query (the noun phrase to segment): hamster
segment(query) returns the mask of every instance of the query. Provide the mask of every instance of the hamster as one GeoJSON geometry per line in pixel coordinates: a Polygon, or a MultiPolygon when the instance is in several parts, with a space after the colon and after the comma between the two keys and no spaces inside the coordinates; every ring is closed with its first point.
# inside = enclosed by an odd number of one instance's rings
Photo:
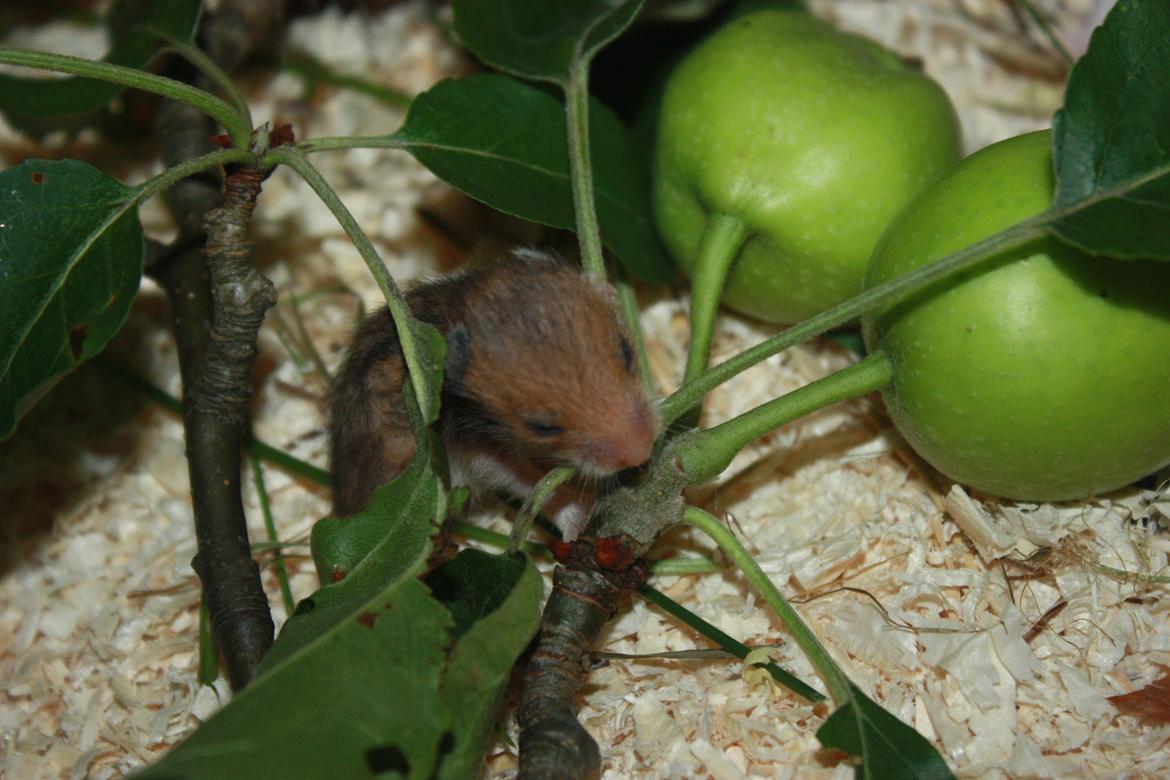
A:
{"type": "MultiPolygon", "coordinates": [[[[586,483],[647,462],[658,431],[658,418],[639,378],[633,348],[618,313],[616,291],[606,283],[585,275],[564,261],[537,250],[519,249],[502,259],[415,286],[406,296],[415,317],[436,327],[448,341],[438,427],[451,465],[452,483],[501,490],[523,499],[546,472],[559,465],[575,466],[586,483]]],[[[331,465],[335,514],[343,516],[361,511],[374,489],[403,471],[415,453],[415,442],[405,411],[402,392],[406,371],[390,312],[384,307],[361,324],[330,392],[331,465]]],[[[593,497],[581,481],[564,484],[542,507],[568,540],[575,539],[586,522],[593,497]]]]}

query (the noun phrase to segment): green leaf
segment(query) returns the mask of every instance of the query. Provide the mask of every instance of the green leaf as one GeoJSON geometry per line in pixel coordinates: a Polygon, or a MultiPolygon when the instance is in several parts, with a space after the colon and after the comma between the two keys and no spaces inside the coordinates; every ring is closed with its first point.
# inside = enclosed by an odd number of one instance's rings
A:
{"type": "Polygon", "coordinates": [[[465,549],[455,558],[447,562],[426,576],[424,580],[436,598],[450,610],[454,619],[453,635],[458,639],[479,620],[494,610],[506,598],[525,571],[525,559],[521,556],[511,557],[491,554],[473,549],[465,549]]]}
{"type": "Polygon", "coordinates": [[[458,639],[442,681],[440,695],[452,716],[453,748],[443,759],[438,776],[444,780],[475,777],[497,721],[500,700],[510,679],[512,668],[539,626],[543,584],[538,570],[522,556],[497,556],[474,550],[464,550],[458,557],[439,568],[426,579],[434,594],[450,609],[455,620],[454,634],[458,639]]]}
{"type": "MultiPolygon", "coordinates": [[[[143,776],[149,778],[289,777],[361,778],[392,771],[411,778],[474,778],[496,721],[499,703],[515,662],[539,626],[542,577],[527,559],[467,550],[428,575],[425,585],[417,579],[429,556],[437,483],[424,450],[405,473],[378,491],[364,513],[346,521],[322,520],[333,553],[352,564],[346,575],[303,602],[285,627],[252,685],[143,776]]],[[[314,553],[321,556],[320,532],[314,531],[314,553]]]]}
{"type": "Polygon", "coordinates": [[[442,741],[449,727],[449,717],[437,695],[451,617],[418,580],[407,576],[387,588],[360,613],[317,638],[313,644],[273,666],[157,764],[137,776],[141,778],[208,778],[367,778],[393,769],[410,778],[432,777],[442,741]]]}
{"type": "Polygon", "coordinates": [[[454,0],[455,28],[462,42],[482,60],[502,70],[527,78],[565,84],[576,61],[588,61],[592,55],[627,28],[642,7],[642,0],[533,0],[454,0]]]}
{"type": "Polygon", "coordinates": [[[313,531],[314,558],[346,567],[322,570],[327,584],[299,605],[266,657],[254,683],[144,776],[173,778],[268,777],[365,777],[392,769],[412,778],[432,777],[452,720],[438,693],[451,639],[452,614],[434,599],[417,578],[426,566],[441,491],[424,447],[404,474],[377,490],[364,513],[344,520],[326,518],[313,531]],[[327,572],[344,573],[336,582],[327,572]]]}
{"type": "Polygon", "coordinates": [[[427,398],[422,408],[426,410],[422,425],[429,425],[437,421],[440,412],[443,369],[447,351],[446,341],[438,329],[431,325],[414,319],[412,326],[416,336],[415,344],[419,346],[420,365],[425,373],[427,398]]]}
{"type": "MultiPolygon", "coordinates": [[[[376,589],[383,580],[404,575],[417,565],[417,555],[436,531],[434,518],[440,504],[441,486],[431,466],[428,452],[420,450],[404,472],[374,492],[367,507],[361,513],[345,518],[328,517],[316,522],[311,535],[311,550],[318,575],[324,583],[345,584],[339,591],[350,599],[355,588],[364,588],[366,583],[376,589]]],[[[325,595],[327,606],[333,602],[328,585],[311,597],[315,607],[304,619],[285,627],[280,640],[267,655],[265,666],[284,651],[285,635],[290,629],[300,633],[302,623],[308,624],[321,619],[319,596],[325,595]]]]}
{"type": "Polygon", "coordinates": [[[930,743],[915,730],[876,704],[854,685],[850,684],[851,700],[842,704],[817,731],[817,737],[825,747],[837,749],[861,759],[857,769],[857,777],[863,780],[883,780],[888,777],[903,780],[946,780],[954,778],[952,773],[930,743]]]}
{"type": "MultiPolygon", "coordinates": [[[[543,91],[502,75],[480,75],[465,79],[444,81],[416,98],[403,125],[391,138],[441,178],[494,208],[529,220],[564,229],[576,228],[571,189],[563,102],[543,91]]],[[[603,241],[632,273],[649,282],[666,283],[674,279],[674,269],[661,249],[651,216],[648,184],[643,166],[638,162],[628,132],[612,112],[594,100],[590,109],[595,194],[603,241]]]]}
{"type": "MultiPolygon", "coordinates": [[[[150,26],[164,32],[182,41],[191,42],[200,16],[202,4],[200,0],[122,0],[115,4],[106,20],[112,46],[103,61],[137,69],[143,69],[165,44],[155,34],[143,28],[150,26]]],[[[7,113],[40,116],[60,115],[92,110],[105,105],[122,91],[123,87],[106,82],[77,77],[50,80],[0,75],[0,103],[7,113]]]]}
{"type": "Polygon", "coordinates": [[[84,162],[32,160],[0,172],[0,439],[10,434],[21,416],[67,372],[99,352],[124,323],[143,270],[144,241],[132,190],[84,162]]]}
{"type": "Polygon", "coordinates": [[[1093,35],[1088,50],[1071,71],[1064,105],[1053,120],[1054,161],[1058,180],[1054,209],[1063,211],[1052,226],[1058,236],[1088,252],[1126,258],[1170,258],[1170,136],[1170,8],[1166,0],[1120,0],[1093,35]]]}

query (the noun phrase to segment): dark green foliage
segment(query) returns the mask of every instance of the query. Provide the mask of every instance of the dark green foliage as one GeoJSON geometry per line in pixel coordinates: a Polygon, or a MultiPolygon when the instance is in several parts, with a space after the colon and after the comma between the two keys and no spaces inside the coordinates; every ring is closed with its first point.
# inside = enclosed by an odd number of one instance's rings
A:
{"type": "Polygon", "coordinates": [[[142,777],[166,778],[275,777],[357,778],[392,770],[411,778],[464,778],[474,776],[495,723],[497,707],[512,666],[538,626],[541,578],[527,560],[466,551],[431,574],[425,584],[417,578],[427,563],[441,491],[424,449],[405,473],[376,492],[367,510],[352,518],[323,520],[314,531],[314,553],[327,584],[300,604],[265,660],[255,682],[142,777]]]}
{"type": "Polygon", "coordinates": [[[860,757],[856,775],[860,780],[885,780],[892,777],[901,780],[947,780],[954,777],[945,763],[931,744],[915,730],[872,701],[859,689],[851,684],[852,699],[840,705],[817,731],[817,737],[824,746],[860,757]]]}
{"type": "Polygon", "coordinates": [[[1088,52],[1077,62],[1070,75],[1064,107],[1055,115],[1053,123],[1054,160],[1058,179],[1055,208],[1068,210],[1054,225],[1055,232],[1063,239],[1091,253],[1123,258],[1170,258],[1170,115],[1170,5],[1164,0],[1121,0],[1093,35],[1088,52]]]}
{"type": "Polygon", "coordinates": [[[312,534],[313,556],[323,587],[299,605],[265,659],[261,674],[319,640],[322,635],[337,629],[383,597],[383,592],[398,586],[399,581],[416,577],[421,573],[431,546],[430,537],[437,532],[435,518],[442,501],[442,487],[430,465],[428,453],[421,451],[406,471],[374,493],[366,510],[352,517],[323,519],[317,523],[312,534]]]}
{"type": "Polygon", "coordinates": [[[628,27],[641,8],[642,0],[622,0],[616,3],[600,0],[455,0],[455,28],[461,41],[482,60],[495,67],[522,77],[564,84],[578,62],[585,61],[628,27]]]}
{"type": "Polygon", "coordinates": [[[273,666],[165,758],[139,776],[146,778],[339,778],[366,778],[380,771],[396,769],[408,778],[430,778],[438,761],[440,746],[451,725],[449,715],[436,698],[452,618],[413,575],[396,579],[361,611],[273,666]]]}
{"type": "MultiPolygon", "coordinates": [[[[132,68],[144,68],[165,44],[153,30],[158,30],[184,42],[191,42],[202,10],[201,0],[119,0],[110,11],[107,20],[112,47],[103,61],[132,68]]],[[[0,74],[0,102],[5,112],[18,115],[51,116],[84,112],[104,106],[122,91],[123,87],[115,84],[77,77],[47,82],[42,79],[26,78],[0,74]]]]}
{"type": "Polygon", "coordinates": [[[249,687],[143,776],[172,778],[267,777],[366,777],[380,770],[395,768],[408,777],[429,777],[434,772],[451,717],[436,697],[453,619],[418,580],[433,546],[430,541],[441,493],[425,451],[404,474],[377,491],[363,514],[342,520],[327,519],[314,528],[314,550],[326,585],[297,606],[249,687]]]}
{"type": "MultiPolygon", "coordinates": [[[[575,228],[563,103],[545,91],[502,75],[482,75],[465,79],[444,81],[416,98],[404,124],[392,137],[439,177],[496,209],[544,224],[567,229],[575,228]]],[[[627,270],[648,281],[663,283],[674,278],[674,270],[661,249],[650,215],[648,184],[627,131],[612,113],[595,100],[590,108],[595,194],[603,242],[621,259],[627,270]]]]}
{"type": "Polygon", "coordinates": [[[540,621],[540,604],[543,582],[536,568],[522,556],[511,557],[491,555],[475,550],[464,550],[459,556],[436,571],[426,579],[435,594],[451,611],[455,621],[454,634],[457,642],[442,680],[439,695],[451,714],[454,738],[451,752],[445,756],[439,770],[441,780],[474,777],[482,761],[484,751],[494,732],[499,704],[517,659],[535,633],[540,621]]]}
{"type": "Polygon", "coordinates": [[[143,270],[144,242],[131,189],[83,162],[32,160],[0,172],[0,424],[0,439],[12,433],[19,418],[67,372],[99,352],[123,324],[143,270]]]}

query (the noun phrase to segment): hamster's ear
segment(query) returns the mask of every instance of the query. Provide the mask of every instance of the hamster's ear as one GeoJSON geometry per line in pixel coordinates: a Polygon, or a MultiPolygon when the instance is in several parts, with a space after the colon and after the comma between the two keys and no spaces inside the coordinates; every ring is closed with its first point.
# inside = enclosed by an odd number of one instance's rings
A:
{"type": "Polygon", "coordinates": [[[449,329],[446,335],[447,351],[444,367],[444,382],[460,383],[465,374],[470,361],[470,335],[465,325],[461,323],[449,329]]]}

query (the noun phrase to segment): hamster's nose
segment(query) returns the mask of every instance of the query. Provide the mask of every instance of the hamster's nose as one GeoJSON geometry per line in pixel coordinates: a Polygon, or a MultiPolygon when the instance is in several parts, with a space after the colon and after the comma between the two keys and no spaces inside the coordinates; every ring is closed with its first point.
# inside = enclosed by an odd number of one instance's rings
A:
{"type": "Polygon", "coordinates": [[[644,401],[639,401],[630,412],[628,430],[614,442],[613,461],[617,470],[643,465],[650,457],[657,431],[657,424],[651,406],[644,401]]]}

